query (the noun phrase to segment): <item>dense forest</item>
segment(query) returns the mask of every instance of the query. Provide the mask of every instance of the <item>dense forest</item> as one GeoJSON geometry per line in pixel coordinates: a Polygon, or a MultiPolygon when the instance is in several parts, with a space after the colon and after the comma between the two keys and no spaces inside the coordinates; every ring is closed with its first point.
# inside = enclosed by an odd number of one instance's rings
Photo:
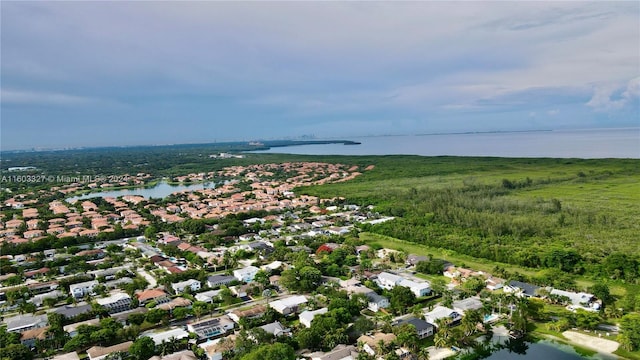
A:
{"type": "Polygon", "coordinates": [[[638,242],[640,207],[640,163],[636,160],[521,159],[426,157],[391,157],[376,158],[374,169],[352,182],[302,189],[308,193],[324,197],[343,196],[356,203],[377,205],[376,211],[397,217],[395,221],[364,227],[367,231],[491,260],[532,268],[556,268],[564,272],[616,279],[637,283],[640,277],[639,264],[640,247],[638,242]]]}

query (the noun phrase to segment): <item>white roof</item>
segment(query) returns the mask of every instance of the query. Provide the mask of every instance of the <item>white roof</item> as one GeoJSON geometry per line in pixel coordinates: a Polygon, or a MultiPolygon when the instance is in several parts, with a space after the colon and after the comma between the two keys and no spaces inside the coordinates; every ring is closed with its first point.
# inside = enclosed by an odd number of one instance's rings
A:
{"type": "Polygon", "coordinates": [[[129,295],[125,293],[115,293],[105,298],[99,298],[95,299],[96,302],[101,305],[105,305],[114,303],[118,301],[126,299],[130,299],[129,295]]]}
{"type": "Polygon", "coordinates": [[[569,298],[574,305],[578,305],[587,303],[591,301],[594,295],[586,293],[580,292],[578,293],[560,290],[552,289],[550,292],[550,294],[561,296],[565,296],[569,298]]]}
{"type": "Polygon", "coordinates": [[[283,263],[280,261],[275,261],[271,263],[266,265],[261,266],[262,269],[267,269],[274,270],[279,269],[282,265],[283,263]]]}
{"type": "Polygon", "coordinates": [[[414,289],[425,289],[430,288],[430,283],[428,282],[416,282],[411,280],[405,279],[404,279],[397,285],[414,289]]]}
{"type": "Polygon", "coordinates": [[[307,298],[303,295],[296,296],[292,296],[287,298],[274,301],[268,304],[269,306],[276,310],[281,312],[285,309],[289,307],[296,306],[307,302],[307,298]]]}
{"type": "Polygon", "coordinates": [[[429,321],[434,321],[438,319],[448,317],[455,310],[442,306],[436,306],[433,310],[425,313],[425,318],[429,321]]]}
{"type": "Polygon", "coordinates": [[[248,274],[252,273],[260,271],[258,270],[260,269],[254,266],[247,266],[247,267],[235,270],[234,269],[234,274],[248,274]]]}
{"type": "Polygon", "coordinates": [[[405,279],[397,275],[385,272],[383,272],[378,275],[378,279],[394,283],[396,283],[396,284],[405,279]]]}
{"type": "Polygon", "coordinates": [[[317,310],[309,311],[303,311],[299,316],[299,318],[302,323],[303,319],[309,323],[313,320],[316,315],[323,314],[328,312],[328,308],[325,307],[317,310]]]}
{"type": "Polygon", "coordinates": [[[169,330],[161,332],[155,333],[144,333],[140,336],[148,336],[153,340],[156,345],[160,345],[164,341],[168,341],[172,338],[175,338],[177,340],[185,338],[189,336],[188,332],[181,328],[174,328],[169,330]]]}
{"type": "Polygon", "coordinates": [[[190,286],[195,283],[201,283],[197,280],[194,279],[190,279],[188,280],[176,283],[173,283],[172,286],[174,289],[179,288],[184,288],[182,287],[190,286]]]}
{"type": "Polygon", "coordinates": [[[73,284],[69,286],[71,291],[75,288],[82,288],[86,287],[97,286],[99,281],[93,280],[91,281],[73,284]]]}

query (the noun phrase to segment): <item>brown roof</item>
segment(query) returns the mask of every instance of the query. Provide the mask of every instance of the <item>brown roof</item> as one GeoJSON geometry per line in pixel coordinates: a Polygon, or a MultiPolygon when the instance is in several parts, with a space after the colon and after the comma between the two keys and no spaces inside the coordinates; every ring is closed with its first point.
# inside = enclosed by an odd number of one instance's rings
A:
{"type": "Polygon", "coordinates": [[[151,290],[146,290],[136,295],[139,301],[144,301],[157,298],[160,297],[167,296],[167,294],[161,289],[149,289],[151,290]]]}
{"type": "Polygon", "coordinates": [[[22,332],[21,339],[21,341],[23,341],[31,339],[37,339],[42,340],[46,339],[47,334],[46,333],[49,328],[48,326],[46,327],[38,328],[29,330],[22,332]]]}
{"type": "Polygon", "coordinates": [[[95,346],[88,349],[87,353],[91,359],[99,357],[110,353],[117,352],[127,352],[133,343],[132,341],[128,341],[123,343],[118,344],[108,347],[95,346]]]}

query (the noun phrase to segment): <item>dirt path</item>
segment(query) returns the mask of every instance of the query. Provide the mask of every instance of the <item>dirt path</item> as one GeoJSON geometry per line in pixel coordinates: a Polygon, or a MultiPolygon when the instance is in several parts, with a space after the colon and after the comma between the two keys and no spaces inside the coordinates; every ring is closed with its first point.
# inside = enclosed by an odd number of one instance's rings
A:
{"type": "Polygon", "coordinates": [[[615,341],[587,335],[580,333],[572,331],[566,331],[561,334],[565,337],[572,342],[580,346],[603,353],[612,353],[618,349],[619,343],[615,341]]]}

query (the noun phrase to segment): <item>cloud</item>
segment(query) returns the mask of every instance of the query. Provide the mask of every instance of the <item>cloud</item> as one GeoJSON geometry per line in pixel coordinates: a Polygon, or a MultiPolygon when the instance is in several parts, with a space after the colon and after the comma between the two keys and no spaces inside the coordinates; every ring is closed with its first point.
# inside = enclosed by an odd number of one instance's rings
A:
{"type": "Polygon", "coordinates": [[[586,105],[600,111],[604,111],[621,109],[627,106],[638,106],[638,101],[640,98],[640,77],[638,77],[628,81],[626,86],[622,86],[614,84],[601,84],[593,87],[593,95],[586,105]]]}
{"type": "Polygon", "coordinates": [[[102,99],[61,93],[45,92],[29,91],[25,91],[5,89],[0,89],[0,99],[1,103],[7,105],[11,104],[34,105],[44,105],[67,106],[71,107],[75,106],[98,105],[107,105],[113,102],[102,99]]]}

